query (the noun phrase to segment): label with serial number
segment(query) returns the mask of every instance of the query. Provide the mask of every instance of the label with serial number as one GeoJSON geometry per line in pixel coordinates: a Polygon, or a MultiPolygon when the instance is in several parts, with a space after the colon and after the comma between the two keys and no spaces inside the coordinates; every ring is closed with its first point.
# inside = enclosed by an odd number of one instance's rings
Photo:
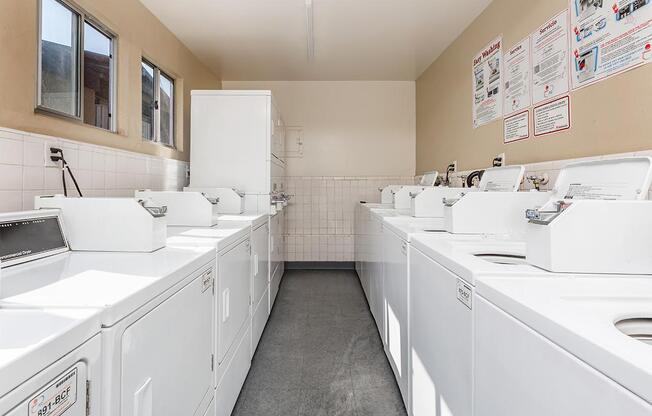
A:
{"type": "Polygon", "coordinates": [[[28,416],[60,416],[76,402],[77,398],[77,368],[65,373],[58,378],[51,384],[30,400],[28,406],[28,416]]]}
{"type": "Polygon", "coordinates": [[[457,294],[457,299],[467,307],[472,310],[472,287],[462,280],[458,278],[456,290],[457,294]]]}

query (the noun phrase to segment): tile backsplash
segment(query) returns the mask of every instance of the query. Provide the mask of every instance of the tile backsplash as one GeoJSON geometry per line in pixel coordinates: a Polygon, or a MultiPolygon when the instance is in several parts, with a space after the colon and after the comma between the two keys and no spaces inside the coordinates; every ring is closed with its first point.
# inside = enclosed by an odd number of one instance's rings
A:
{"type": "Polygon", "coordinates": [[[353,261],[353,225],[355,204],[359,201],[379,202],[380,198],[379,188],[392,184],[414,184],[414,177],[287,177],[286,181],[288,193],[293,196],[286,210],[286,245],[287,261],[353,261]]]}
{"type": "MultiPolygon", "coordinates": [[[[33,200],[36,195],[63,193],[60,164],[55,164],[49,160],[49,147],[57,147],[63,149],[65,158],[73,172],[84,196],[113,196],[124,197],[133,196],[134,190],[144,188],[159,190],[179,190],[186,186],[187,162],[161,158],[68,140],[63,138],[52,137],[8,129],[0,128],[0,212],[16,211],[33,209],[33,200]]],[[[66,181],[69,195],[77,195],[72,180],[66,173],[66,181]]]]}

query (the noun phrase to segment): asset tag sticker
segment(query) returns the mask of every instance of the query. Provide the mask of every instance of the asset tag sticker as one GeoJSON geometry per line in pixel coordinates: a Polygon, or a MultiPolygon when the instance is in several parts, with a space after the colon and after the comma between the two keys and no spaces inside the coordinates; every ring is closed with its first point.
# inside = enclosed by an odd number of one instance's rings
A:
{"type": "Polygon", "coordinates": [[[77,397],[77,376],[78,378],[77,368],[65,373],[29,401],[28,408],[28,416],[62,416],[66,410],[76,403],[77,397]]]}
{"type": "Polygon", "coordinates": [[[457,291],[457,299],[467,307],[472,310],[472,288],[466,283],[463,280],[459,279],[457,281],[456,293],[457,291]]]}

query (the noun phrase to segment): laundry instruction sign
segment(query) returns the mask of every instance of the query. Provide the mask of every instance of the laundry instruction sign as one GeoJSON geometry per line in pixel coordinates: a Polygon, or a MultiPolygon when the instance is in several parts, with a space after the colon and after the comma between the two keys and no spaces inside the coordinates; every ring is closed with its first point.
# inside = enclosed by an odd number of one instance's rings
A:
{"type": "Polygon", "coordinates": [[[473,127],[476,128],[502,117],[503,113],[503,86],[502,75],[503,71],[502,36],[495,39],[474,57],[472,66],[473,104],[473,127]]]}
{"type": "Polygon", "coordinates": [[[620,0],[609,2],[601,0],[570,0],[571,20],[572,88],[576,89],[591,84],[636,67],[652,62],[652,0],[620,0]]]}

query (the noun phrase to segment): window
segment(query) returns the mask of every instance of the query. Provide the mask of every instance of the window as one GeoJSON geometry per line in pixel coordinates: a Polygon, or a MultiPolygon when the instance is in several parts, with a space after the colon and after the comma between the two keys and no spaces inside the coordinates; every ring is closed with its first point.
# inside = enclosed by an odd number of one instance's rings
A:
{"type": "Polygon", "coordinates": [[[60,0],[40,0],[40,34],[37,109],[81,120],[86,124],[113,131],[112,113],[114,82],[113,58],[114,36],[102,28],[82,11],[60,0]]]}
{"type": "Polygon", "coordinates": [[[141,66],[142,94],[142,134],[144,139],[162,144],[174,148],[174,80],[154,65],[147,61],[143,60],[141,66]]]}

